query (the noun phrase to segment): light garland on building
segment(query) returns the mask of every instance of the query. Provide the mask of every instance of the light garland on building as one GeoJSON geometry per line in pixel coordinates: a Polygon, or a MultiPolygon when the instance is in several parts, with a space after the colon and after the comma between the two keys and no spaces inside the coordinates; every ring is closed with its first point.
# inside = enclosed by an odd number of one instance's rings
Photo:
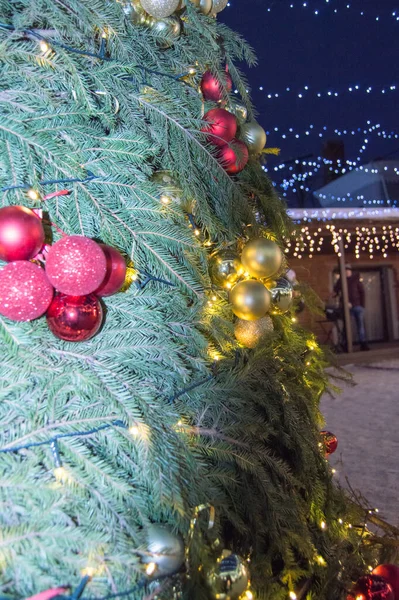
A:
{"type": "Polygon", "coordinates": [[[285,252],[298,259],[307,258],[312,259],[316,253],[321,253],[323,249],[327,250],[326,245],[329,241],[334,252],[339,258],[341,255],[341,242],[346,250],[352,251],[356,259],[361,259],[361,253],[368,253],[369,259],[380,258],[388,258],[390,252],[399,252],[399,226],[390,225],[356,225],[352,227],[344,228],[328,223],[316,227],[311,225],[305,225],[294,231],[291,238],[286,238],[286,247],[285,252]]]}

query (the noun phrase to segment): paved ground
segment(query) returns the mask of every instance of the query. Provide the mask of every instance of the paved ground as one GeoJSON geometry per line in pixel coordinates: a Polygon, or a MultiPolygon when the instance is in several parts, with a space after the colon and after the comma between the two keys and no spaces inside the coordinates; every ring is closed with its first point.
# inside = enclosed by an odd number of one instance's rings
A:
{"type": "Polygon", "coordinates": [[[379,362],[375,361],[368,364],[348,365],[344,368],[352,372],[356,386],[345,386],[341,395],[334,398],[326,397],[322,399],[322,410],[326,420],[326,428],[336,434],[339,440],[337,452],[330,458],[331,465],[337,469],[337,475],[344,485],[347,475],[353,488],[360,490],[369,500],[371,505],[379,508],[381,515],[394,525],[399,525],[399,358],[379,362]]]}

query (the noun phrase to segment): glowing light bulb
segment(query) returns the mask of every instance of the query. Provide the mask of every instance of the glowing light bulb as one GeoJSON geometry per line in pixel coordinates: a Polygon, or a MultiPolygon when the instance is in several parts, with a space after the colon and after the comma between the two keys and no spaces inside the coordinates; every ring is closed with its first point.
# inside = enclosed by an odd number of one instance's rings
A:
{"type": "Polygon", "coordinates": [[[169,196],[165,195],[161,195],[160,200],[162,204],[166,205],[170,203],[171,199],[169,196]]]}
{"type": "Polygon", "coordinates": [[[194,232],[195,236],[199,236],[200,235],[200,231],[199,229],[195,229],[194,232]]]}
{"type": "Polygon", "coordinates": [[[27,195],[31,200],[36,201],[40,199],[40,195],[39,194],[36,190],[32,189],[30,189],[27,191],[27,195]]]}
{"type": "Polygon", "coordinates": [[[247,600],[253,600],[254,597],[252,592],[249,590],[248,589],[245,593],[245,598],[247,598],[247,600]]]}
{"type": "Polygon", "coordinates": [[[153,575],[156,570],[156,563],[152,562],[150,562],[146,567],[145,571],[148,576],[149,576],[153,575]]]}
{"type": "Polygon", "coordinates": [[[139,434],[139,429],[136,425],[129,427],[129,433],[134,436],[140,435],[139,434]]]}
{"type": "Polygon", "coordinates": [[[50,46],[43,40],[39,42],[39,44],[40,50],[44,53],[48,52],[50,48],[50,46]]]}
{"type": "Polygon", "coordinates": [[[289,598],[292,600],[297,600],[297,594],[296,596],[295,592],[291,591],[289,593],[289,598]]]}
{"type": "Polygon", "coordinates": [[[327,525],[325,521],[321,521],[320,523],[320,527],[323,531],[324,530],[327,528],[327,525]]]}

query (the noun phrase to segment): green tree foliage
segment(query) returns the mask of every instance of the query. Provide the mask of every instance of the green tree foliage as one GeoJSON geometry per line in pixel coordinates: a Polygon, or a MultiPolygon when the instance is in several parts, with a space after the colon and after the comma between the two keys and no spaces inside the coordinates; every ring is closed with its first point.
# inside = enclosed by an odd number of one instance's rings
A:
{"type": "MultiPolygon", "coordinates": [[[[152,280],[141,290],[132,280],[125,291],[106,299],[106,323],[96,338],[81,344],[64,343],[51,335],[44,318],[23,325],[0,318],[0,379],[1,449],[47,440],[55,435],[85,431],[119,420],[132,430],[114,425],[86,437],[73,435],[58,440],[64,470],[56,469],[49,444],[0,455],[1,592],[8,597],[25,597],[61,583],[76,586],[84,569],[93,568],[90,596],[127,590],[141,578],[140,554],[145,548],[149,523],[167,523],[187,539],[194,508],[202,503],[215,506],[217,523],[210,532],[201,518],[190,545],[189,600],[208,598],[204,574],[216,557],[215,540],[252,559],[252,579],[258,598],[278,600],[305,582],[316,598],[337,598],[347,584],[338,561],[352,548],[341,496],[332,486],[330,471],[318,445],[321,420],[317,403],[325,387],[322,355],[311,339],[285,316],[274,317],[275,331],[255,351],[239,349],[233,334],[232,311],[223,292],[210,306],[209,250],[238,239],[246,226],[266,226],[281,244],[290,227],[284,209],[255,158],[237,179],[226,174],[200,132],[204,107],[197,89],[176,77],[197,64],[196,84],[206,67],[220,74],[227,63],[235,85],[252,116],[246,81],[232,61],[254,63],[253,53],[241,38],[215,19],[203,15],[187,0],[182,35],[167,50],[160,47],[159,35],[150,28],[132,24],[122,5],[112,0],[1,0],[0,177],[1,203],[44,208],[46,220],[66,233],[86,235],[120,249],[141,278],[145,272],[172,284],[152,280]],[[152,173],[169,169],[181,190],[171,204],[163,206],[152,173]],[[47,199],[42,205],[28,197],[23,184],[45,194],[66,188],[71,194],[47,199]],[[196,236],[186,216],[192,213],[201,235],[196,236]],[[102,33],[106,32],[104,59],[98,57],[102,33]],[[41,181],[79,180],[50,185],[41,181]]],[[[49,228],[54,241],[60,237],[57,228],[49,228]]]]}

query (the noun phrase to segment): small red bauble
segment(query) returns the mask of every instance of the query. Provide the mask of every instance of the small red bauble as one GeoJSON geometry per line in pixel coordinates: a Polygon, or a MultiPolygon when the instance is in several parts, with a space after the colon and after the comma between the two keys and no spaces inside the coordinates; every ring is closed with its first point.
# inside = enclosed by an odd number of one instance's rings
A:
{"type": "Polygon", "coordinates": [[[320,432],[320,435],[322,439],[322,444],[324,447],[326,457],[327,456],[329,456],[335,452],[337,448],[338,444],[338,440],[336,436],[332,433],[324,430],[320,432]]]}
{"type": "Polygon", "coordinates": [[[0,314],[14,321],[29,321],[37,318],[43,315],[46,311],[51,302],[53,295],[53,288],[49,282],[43,269],[34,263],[27,261],[16,261],[8,264],[0,271],[0,314]]]}
{"type": "Polygon", "coordinates": [[[93,294],[81,296],[70,296],[63,294],[57,294],[54,298],[47,312],[47,321],[49,328],[54,335],[59,338],[66,341],[75,342],[86,341],[95,335],[99,329],[101,325],[103,317],[103,311],[99,299],[93,294]]]}
{"type": "Polygon", "coordinates": [[[46,261],[46,272],[50,281],[57,290],[65,294],[79,296],[89,294],[96,290],[100,285],[104,279],[106,274],[106,260],[105,255],[99,244],[86,237],[80,236],[66,236],[55,243],[49,250],[46,261]]]}
{"type": "Polygon", "coordinates": [[[122,255],[114,248],[101,243],[100,245],[105,255],[107,268],[106,275],[100,286],[95,292],[98,295],[103,297],[112,295],[119,291],[125,281],[126,271],[126,262],[122,255]]]}
{"type": "Polygon", "coordinates": [[[208,134],[207,138],[209,142],[216,146],[224,146],[226,142],[230,142],[236,134],[237,128],[237,121],[235,116],[226,110],[221,108],[215,108],[206,113],[203,118],[208,124],[202,127],[201,131],[208,134]]]}
{"type": "Polygon", "coordinates": [[[230,144],[226,144],[221,149],[218,156],[219,161],[227,173],[231,175],[237,174],[244,169],[248,161],[249,155],[247,147],[242,141],[234,139],[230,144]]]}
{"type": "Polygon", "coordinates": [[[396,600],[399,600],[399,566],[392,564],[383,564],[378,566],[374,569],[372,573],[379,576],[384,578],[391,586],[396,600]]]}
{"type": "Polygon", "coordinates": [[[356,583],[347,597],[347,600],[395,600],[394,594],[391,586],[385,579],[377,575],[370,574],[360,578],[356,583]]]}
{"type": "Polygon", "coordinates": [[[220,81],[211,71],[207,71],[203,74],[200,85],[203,96],[205,100],[217,102],[223,99],[223,88],[227,92],[231,92],[232,88],[232,80],[230,75],[228,72],[221,74],[220,81]]]}
{"type": "Polygon", "coordinates": [[[43,245],[45,236],[41,220],[32,210],[23,206],[7,206],[0,209],[0,259],[8,262],[22,260],[28,260],[32,258],[39,252],[43,245]]]}

